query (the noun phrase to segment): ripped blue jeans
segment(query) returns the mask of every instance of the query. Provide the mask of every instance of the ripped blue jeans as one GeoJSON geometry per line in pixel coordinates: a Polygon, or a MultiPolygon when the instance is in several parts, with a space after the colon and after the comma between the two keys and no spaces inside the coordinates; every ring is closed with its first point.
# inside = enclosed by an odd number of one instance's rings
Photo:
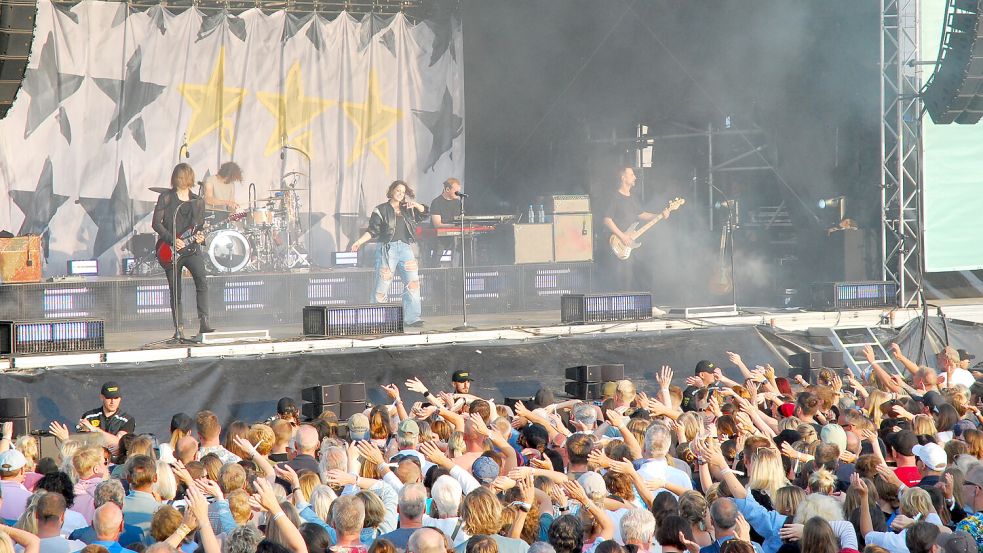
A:
{"type": "Polygon", "coordinates": [[[412,324],[419,320],[422,308],[420,291],[419,268],[411,244],[400,241],[393,241],[386,244],[381,244],[376,251],[374,301],[379,304],[388,302],[389,292],[394,275],[398,275],[403,283],[402,299],[405,324],[412,324]]]}

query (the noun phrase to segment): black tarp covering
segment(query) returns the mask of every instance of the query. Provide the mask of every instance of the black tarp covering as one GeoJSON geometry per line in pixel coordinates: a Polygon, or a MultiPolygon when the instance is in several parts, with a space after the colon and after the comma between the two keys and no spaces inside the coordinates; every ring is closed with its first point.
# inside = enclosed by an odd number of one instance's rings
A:
{"type": "MultiPolygon", "coordinates": [[[[663,363],[675,368],[675,384],[682,385],[700,359],[707,358],[727,367],[724,351],[740,352],[748,366],[767,363],[786,368],[786,355],[811,348],[806,332],[780,332],[768,326],[740,326],[623,334],[585,334],[507,342],[456,344],[249,357],[194,359],[149,363],[103,365],[87,367],[57,367],[31,372],[8,372],[0,375],[2,397],[29,396],[32,402],[34,429],[45,428],[52,419],[73,423],[84,410],[99,406],[98,390],[103,380],[119,381],[123,392],[123,410],[136,417],[138,430],[166,437],[171,414],[181,411],[192,415],[200,409],[211,409],[224,421],[257,421],[272,415],[277,399],[287,395],[300,401],[300,390],[311,385],[365,381],[371,403],[388,400],[377,386],[392,382],[402,384],[409,376],[418,376],[433,389],[448,389],[449,373],[458,368],[469,368],[476,380],[472,390],[479,395],[495,397],[533,395],[541,386],[563,393],[563,368],[582,364],[625,363],[626,375],[644,391],[655,389],[654,377],[663,363]]],[[[948,321],[949,336],[955,346],[983,353],[983,335],[980,325],[948,321]]],[[[897,334],[906,352],[914,352],[920,335],[920,322],[913,322],[897,334]]],[[[940,320],[929,320],[933,335],[941,330],[940,320]]],[[[419,400],[419,396],[405,391],[407,402],[419,400]]],[[[736,369],[725,370],[737,379],[736,369]]]]}

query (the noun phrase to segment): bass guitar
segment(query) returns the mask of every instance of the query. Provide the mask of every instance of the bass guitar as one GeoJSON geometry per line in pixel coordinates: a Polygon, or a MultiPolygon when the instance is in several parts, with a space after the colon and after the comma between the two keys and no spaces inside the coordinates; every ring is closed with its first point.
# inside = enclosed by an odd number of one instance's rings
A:
{"type": "MultiPolygon", "coordinates": [[[[638,238],[647,231],[654,225],[664,219],[664,217],[661,212],[651,220],[640,227],[638,221],[634,222],[627,230],[625,234],[631,238],[631,243],[625,244],[618,236],[611,234],[609,241],[610,246],[615,256],[621,260],[627,260],[630,256],[633,250],[639,247],[638,238]]],[[[684,198],[676,198],[669,202],[666,209],[671,212],[676,210],[686,203],[684,198]]]]}
{"type": "Polygon", "coordinates": [[[182,256],[191,255],[199,251],[200,245],[195,236],[202,230],[197,226],[193,226],[177,237],[186,243],[184,247],[174,252],[173,247],[162,238],[158,238],[155,248],[156,257],[161,264],[172,264],[176,258],[180,258],[182,256]]]}

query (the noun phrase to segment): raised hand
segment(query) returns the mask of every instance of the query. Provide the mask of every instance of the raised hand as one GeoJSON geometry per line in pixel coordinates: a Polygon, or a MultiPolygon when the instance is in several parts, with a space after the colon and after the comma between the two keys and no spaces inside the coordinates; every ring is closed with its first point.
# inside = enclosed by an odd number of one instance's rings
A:
{"type": "Polygon", "coordinates": [[[374,444],[368,441],[357,441],[355,444],[360,455],[365,459],[368,464],[377,465],[381,464],[385,462],[381,450],[374,444]]]}
{"type": "Polygon", "coordinates": [[[690,376],[686,378],[686,383],[688,386],[703,387],[703,382],[701,378],[697,376],[690,376]]]}
{"type": "Polygon", "coordinates": [[[435,464],[445,467],[453,464],[447,456],[434,444],[430,442],[426,442],[419,445],[419,450],[425,457],[429,461],[435,464]]]}
{"type": "Polygon", "coordinates": [[[738,366],[742,365],[742,359],[739,354],[732,352],[728,351],[724,353],[728,359],[733,365],[738,366]]]}
{"type": "Polygon", "coordinates": [[[339,486],[354,485],[357,481],[358,477],[354,475],[338,469],[330,469],[325,475],[325,483],[332,486],[339,486]]]}
{"type": "Polygon", "coordinates": [[[390,398],[393,401],[400,401],[400,391],[398,387],[394,384],[390,384],[381,386],[381,387],[390,398]]]}
{"type": "Polygon", "coordinates": [[[737,519],[737,523],[735,527],[735,535],[746,542],[750,542],[750,525],[742,514],[738,514],[737,519]]]}
{"type": "Polygon", "coordinates": [[[876,358],[874,352],[873,348],[869,345],[865,345],[862,350],[862,352],[866,360],[869,364],[873,364],[876,358]]]}
{"type": "Polygon", "coordinates": [[[658,376],[657,377],[657,381],[661,389],[668,389],[671,383],[674,373],[673,369],[667,365],[663,365],[658,376]]]}
{"type": "Polygon", "coordinates": [[[803,524],[795,524],[787,523],[780,529],[779,534],[780,538],[784,541],[799,541],[802,537],[804,526],[803,524]]]}
{"type": "Polygon", "coordinates": [[[195,486],[203,493],[211,496],[218,500],[224,499],[223,492],[217,483],[207,478],[200,478],[195,480],[195,486]]]}
{"type": "Polygon", "coordinates": [[[590,500],[587,496],[586,492],[582,485],[578,482],[573,480],[567,480],[562,483],[563,489],[567,496],[571,499],[581,504],[586,506],[590,500]]]}
{"type": "Polygon", "coordinates": [[[281,510],[279,503],[273,490],[272,484],[264,479],[256,479],[254,482],[254,487],[256,491],[252,496],[259,504],[263,510],[274,513],[281,510]]]}
{"type": "Polygon", "coordinates": [[[477,434],[484,437],[489,437],[490,433],[490,430],[480,415],[476,413],[472,413],[469,415],[472,425],[472,430],[477,434]]]}
{"type": "Polygon", "coordinates": [[[607,456],[602,449],[598,448],[591,451],[588,456],[588,460],[589,464],[602,468],[609,468],[611,460],[607,456]]]}
{"type": "Polygon", "coordinates": [[[413,377],[406,380],[404,385],[406,386],[408,390],[412,391],[417,393],[424,394],[429,390],[417,377],[413,377]]]}
{"type": "MultiPolygon", "coordinates": [[[[49,426],[49,432],[56,437],[59,442],[64,442],[70,440],[70,432],[67,426],[57,421],[52,421],[49,426]]],[[[4,422],[3,435],[8,436],[12,436],[12,422],[4,422]],[[11,431],[9,434],[6,427],[7,423],[11,425],[11,431]]]]}
{"type": "Polygon", "coordinates": [[[193,487],[194,480],[182,461],[178,460],[171,464],[171,469],[174,475],[177,479],[188,487],[193,487]]]}
{"type": "Polygon", "coordinates": [[[943,475],[942,479],[940,479],[936,486],[938,488],[942,491],[944,496],[947,500],[951,500],[953,497],[954,488],[953,479],[952,475],[947,473],[943,475]]]}
{"type": "Polygon", "coordinates": [[[717,368],[715,368],[713,372],[714,380],[718,382],[722,380],[723,376],[722,371],[718,366],[717,368]]]}
{"type": "Polygon", "coordinates": [[[534,501],[536,488],[535,489],[533,477],[531,475],[517,482],[517,483],[522,494],[524,502],[530,504],[534,501]]]}
{"type": "Polygon", "coordinates": [[[493,481],[491,485],[492,489],[503,492],[508,490],[516,486],[516,481],[510,477],[504,476],[499,476],[493,481]]]}
{"type": "Polygon", "coordinates": [[[553,471],[554,469],[552,462],[548,458],[538,459],[533,458],[529,460],[529,465],[533,468],[544,470],[553,471]]]}
{"type": "Polygon", "coordinates": [[[208,511],[209,503],[202,493],[194,487],[189,487],[185,493],[185,498],[188,506],[188,510],[192,512],[200,525],[204,526],[208,524],[208,511]]]}
{"type": "Polygon", "coordinates": [[[610,422],[613,427],[618,428],[623,428],[627,423],[629,419],[623,415],[614,410],[610,409],[605,412],[607,418],[610,422]]]}
{"type": "Polygon", "coordinates": [[[904,357],[898,344],[892,342],[889,346],[890,351],[894,358],[899,360],[904,357]]]}
{"type": "Polygon", "coordinates": [[[274,470],[277,476],[290,483],[291,487],[294,489],[300,488],[299,476],[293,468],[286,464],[279,466],[274,465],[274,470]]]}
{"type": "Polygon", "coordinates": [[[679,542],[683,544],[689,553],[699,553],[701,546],[697,543],[686,538],[683,532],[679,532],[678,535],[679,542]]]}
{"type": "Polygon", "coordinates": [[[857,472],[853,472],[850,477],[851,486],[857,490],[858,496],[865,501],[869,493],[869,489],[866,483],[860,476],[857,472]]]}
{"type": "Polygon", "coordinates": [[[630,460],[623,458],[622,461],[609,460],[610,470],[616,473],[625,474],[631,476],[637,472],[633,464],[630,460]]]}
{"type": "Polygon", "coordinates": [[[259,454],[256,448],[249,440],[244,437],[240,436],[234,436],[233,439],[234,444],[248,454],[250,458],[254,457],[259,455],[259,454]]]}

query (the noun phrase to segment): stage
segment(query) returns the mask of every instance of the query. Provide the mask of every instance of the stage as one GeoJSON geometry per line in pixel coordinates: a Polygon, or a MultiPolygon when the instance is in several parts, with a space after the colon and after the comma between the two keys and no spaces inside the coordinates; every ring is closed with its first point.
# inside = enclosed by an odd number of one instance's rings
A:
{"type": "MultiPolygon", "coordinates": [[[[311,282],[355,276],[350,271],[280,275],[241,275],[212,279],[211,294],[223,289],[223,306],[244,305],[244,299],[226,293],[229,289],[274,278],[295,279],[300,291],[279,287],[269,292],[270,301],[252,311],[228,309],[214,319],[221,331],[268,329],[271,340],[209,345],[160,346],[152,343],[170,337],[168,311],[137,313],[142,318],[107,321],[106,351],[48,356],[25,356],[0,359],[0,382],[4,397],[30,396],[34,430],[46,428],[50,420],[74,421],[81,412],[98,404],[98,389],[103,380],[117,380],[123,388],[123,409],[137,418],[139,431],[164,436],[172,413],[212,409],[223,420],[259,421],[272,414],[277,398],[287,395],[300,400],[300,390],[308,386],[340,382],[366,382],[371,403],[387,401],[378,386],[416,376],[435,389],[446,388],[451,370],[468,367],[476,379],[474,391],[494,398],[532,396],[542,386],[563,394],[563,368],[582,364],[624,363],[627,376],[648,392],[654,388],[654,376],[663,363],[676,368],[674,383],[681,386],[699,359],[709,358],[727,367],[725,351],[740,351],[749,366],[771,363],[784,374],[788,354],[829,347],[817,342],[817,329],[872,327],[883,341],[897,340],[911,357],[917,355],[921,343],[922,311],[877,309],[822,312],[793,309],[742,308],[737,315],[680,320],[657,313],[649,320],[599,324],[561,325],[558,293],[529,296],[509,288],[499,288],[499,297],[469,298],[469,321],[477,330],[457,333],[462,316],[449,312],[453,297],[424,305],[426,324],[400,335],[353,338],[311,338],[302,336],[300,306],[289,303],[312,293],[311,282]],[[519,308],[537,303],[550,308],[519,308]]],[[[952,344],[983,353],[983,302],[964,300],[943,305],[944,322],[931,317],[928,348],[935,348],[945,333],[952,344]]],[[[25,296],[81,298],[115,289],[117,299],[156,283],[108,279],[94,282],[57,283],[0,287],[0,296],[10,304],[18,296],[21,310],[29,311],[25,296]]],[[[591,264],[572,267],[512,267],[475,269],[478,273],[544,280],[544,274],[591,279],[591,264]]],[[[425,285],[452,281],[437,270],[424,277],[425,285]]],[[[44,305],[64,312],[85,305],[50,302],[44,305]]],[[[545,292],[563,289],[554,277],[545,292]]],[[[409,402],[421,399],[408,393],[409,402]]]]}

